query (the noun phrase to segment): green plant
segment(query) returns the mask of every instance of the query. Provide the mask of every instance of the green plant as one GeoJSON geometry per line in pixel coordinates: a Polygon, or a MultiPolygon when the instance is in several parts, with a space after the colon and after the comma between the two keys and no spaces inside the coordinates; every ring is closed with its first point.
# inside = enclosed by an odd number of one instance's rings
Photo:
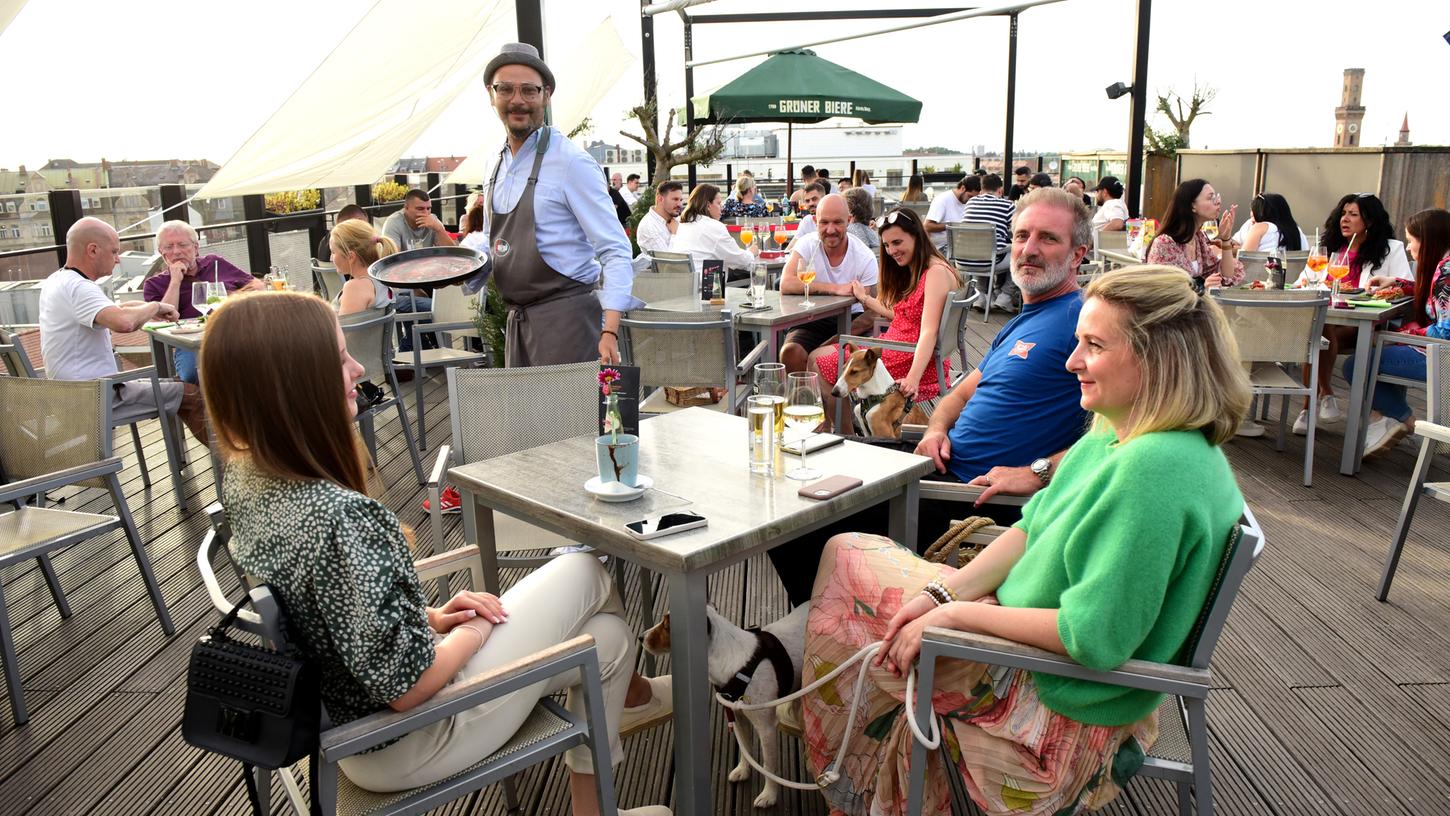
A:
{"type": "Polygon", "coordinates": [[[927,174],[931,174],[936,172],[936,168],[931,165],[928,165],[919,167],[919,172],[924,175],[927,174]]]}
{"type": "Polygon", "coordinates": [[[374,185],[372,189],[372,196],[375,204],[382,204],[402,200],[408,191],[408,187],[395,181],[383,181],[374,185]]]}
{"type": "Polygon", "coordinates": [[[473,324],[480,336],[485,348],[490,351],[492,367],[504,368],[505,360],[505,329],[507,322],[507,309],[492,279],[486,283],[486,307],[480,310],[477,297],[470,302],[474,312],[473,324]]]}
{"type": "Polygon", "coordinates": [[[286,214],[316,209],[321,206],[321,192],[317,188],[268,194],[264,196],[264,205],[267,211],[279,214],[286,214]]]}

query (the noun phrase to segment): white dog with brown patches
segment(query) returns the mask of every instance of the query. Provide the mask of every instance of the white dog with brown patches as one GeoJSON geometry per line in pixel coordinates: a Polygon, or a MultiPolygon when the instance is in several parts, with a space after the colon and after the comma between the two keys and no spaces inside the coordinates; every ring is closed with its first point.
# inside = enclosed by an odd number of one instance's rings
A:
{"type": "MultiPolygon", "coordinates": [[[[781,698],[800,688],[807,622],[810,604],[806,603],[794,609],[790,614],[757,630],[743,630],[707,605],[708,674],[712,686],[728,699],[749,703],[760,703],[781,698]]],[[[746,745],[755,734],[762,766],[778,776],[780,772],[776,712],[773,708],[742,713],[733,723],[746,745]]],[[[666,616],[644,634],[644,647],[651,655],[664,656],[670,652],[670,617],[666,616]]],[[[780,785],[767,777],[763,790],[752,802],[756,808],[769,808],[777,803],[780,785]]],[[[727,778],[732,782],[742,782],[750,776],[751,767],[743,756],[727,778]]]]}

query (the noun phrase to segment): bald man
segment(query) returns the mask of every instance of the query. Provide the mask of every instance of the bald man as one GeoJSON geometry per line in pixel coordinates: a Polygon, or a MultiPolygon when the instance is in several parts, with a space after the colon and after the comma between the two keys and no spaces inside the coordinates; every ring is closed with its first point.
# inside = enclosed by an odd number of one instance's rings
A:
{"type": "MultiPolygon", "coordinates": [[[[816,208],[816,231],[797,239],[783,273],[780,288],[781,294],[796,295],[805,293],[798,273],[808,267],[817,273],[810,287],[813,294],[851,296],[855,290],[873,296],[878,284],[879,261],[875,253],[860,240],[848,234],[849,206],[843,195],[831,194],[821,199],[816,208]]],[[[788,372],[805,371],[809,355],[818,348],[829,347],[836,336],[836,320],[833,316],[802,325],[788,332],[779,357],[788,372]]],[[[873,321],[859,302],[852,307],[854,319],[851,333],[861,335],[869,333],[873,321]]]]}
{"type": "MultiPolygon", "coordinates": [[[[110,332],[135,332],[151,319],[173,320],[179,318],[176,306],[162,301],[113,302],[94,281],[111,274],[120,257],[120,240],[112,225],[90,216],[77,221],[66,234],[67,264],[48,277],[40,287],[39,318],[43,356],[47,378],[58,380],[89,380],[111,377],[119,373],[110,332]]],[[[151,379],[113,383],[112,419],[120,420],[155,409],[158,395],[167,415],[179,416],[199,442],[207,443],[205,412],[199,388],[176,380],[161,380],[154,391],[151,379]]]]}

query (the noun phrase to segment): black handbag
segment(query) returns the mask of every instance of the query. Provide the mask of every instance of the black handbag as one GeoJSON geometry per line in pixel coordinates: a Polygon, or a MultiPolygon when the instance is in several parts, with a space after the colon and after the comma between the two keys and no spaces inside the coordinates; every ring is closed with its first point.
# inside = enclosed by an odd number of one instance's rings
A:
{"type": "MultiPolygon", "coordinates": [[[[265,813],[256,792],[252,766],[275,771],[310,755],[314,781],[321,720],[320,692],[315,668],[300,658],[290,646],[278,651],[233,638],[229,631],[242,607],[249,601],[243,600],[193,646],[187,676],[187,692],[182,727],[183,738],[193,746],[239,760],[243,765],[248,791],[256,813],[265,813]]],[[[317,798],[313,795],[313,812],[317,811],[317,798]]],[[[285,618],[278,623],[285,632],[285,618]]]]}

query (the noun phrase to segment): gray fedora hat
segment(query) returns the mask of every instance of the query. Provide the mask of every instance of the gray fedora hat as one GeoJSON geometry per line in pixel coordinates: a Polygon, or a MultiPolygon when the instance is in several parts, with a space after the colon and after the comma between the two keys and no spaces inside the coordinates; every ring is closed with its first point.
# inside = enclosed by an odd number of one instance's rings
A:
{"type": "Polygon", "coordinates": [[[546,87],[552,92],[556,87],[554,75],[539,55],[538,50],[532,44],[515,42],[503,45],[500,53],[487,64],[483,77],[486,85],[491,85],[494,74],[502,66],[515,64],[527,66],[539,72],[546,87]]]}

